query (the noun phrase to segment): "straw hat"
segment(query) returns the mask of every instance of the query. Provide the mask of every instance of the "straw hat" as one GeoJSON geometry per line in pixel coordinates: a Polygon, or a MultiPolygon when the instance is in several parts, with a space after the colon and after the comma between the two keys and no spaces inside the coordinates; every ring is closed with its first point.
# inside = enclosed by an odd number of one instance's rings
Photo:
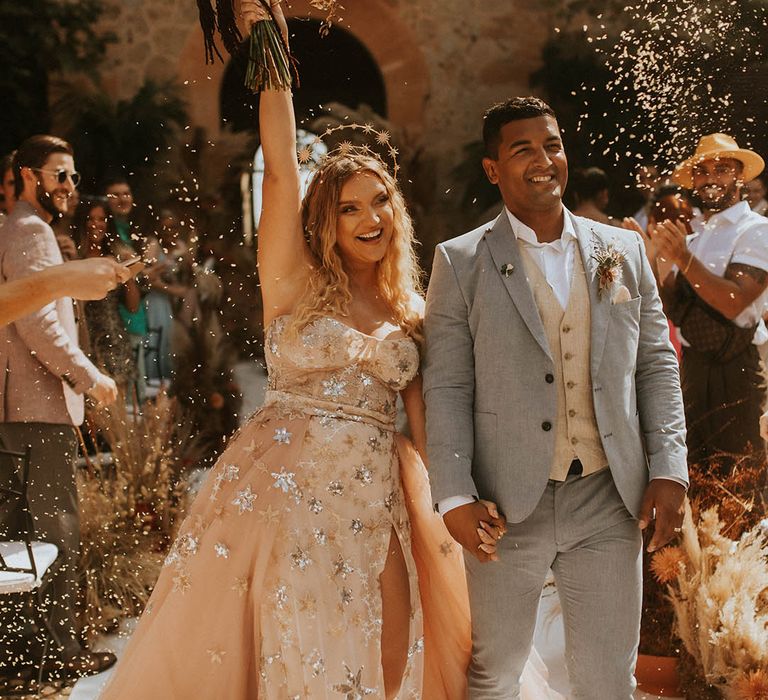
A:
{"type": "Polygon", "coordinates": [[[692,189],[692,169],[694,165],[703,161],[718,158],[728,158],[739,160],[743,165],[743,182],[750,182],[762,172],[765,164],[763,158],[753,151],[739,148],[737,143],[733,137],[720,133],[716,133],[704,136],[700,139],[694,155],[678,165],[672,175],[672,180],[685,188],[692,189]]]}

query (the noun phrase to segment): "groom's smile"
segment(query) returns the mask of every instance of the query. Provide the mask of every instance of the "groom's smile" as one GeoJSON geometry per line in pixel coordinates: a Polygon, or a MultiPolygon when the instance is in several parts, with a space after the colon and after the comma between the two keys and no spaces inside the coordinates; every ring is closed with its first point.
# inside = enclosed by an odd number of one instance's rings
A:
{"type": "Polygon", "coordinates": [[[491,183],[498,185],[505,203],[511,211],[523,212],[529,210],[540,211],[560,207],[568,175],[567,160],[556,119],[548,116],[511,121],[501,128],[501,137],[496,160],[487,156],[482,162],[491,183]]]}

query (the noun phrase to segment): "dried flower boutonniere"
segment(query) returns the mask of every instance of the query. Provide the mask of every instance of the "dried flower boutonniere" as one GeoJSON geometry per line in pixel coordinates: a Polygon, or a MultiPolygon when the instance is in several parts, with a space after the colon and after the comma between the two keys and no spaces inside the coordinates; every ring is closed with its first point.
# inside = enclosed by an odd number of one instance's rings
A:
{"type": "Polygon", "coordinates": [[[501,266],[501,273],[505,276],[503,277],[508,277],[513,273],[514,269],[514,265],[510,264],[511,263],[507,263],[501,266]]]}
{"type": "Polygon", "coordinates": [[[621,280],[622,274],[622,266],[625,261],[625,253],[611,243],[606,246],[594,245],[592,258],[596,264],[595,272],[598,284],[598,294],[601,295],[615,283],[621,280]]]}

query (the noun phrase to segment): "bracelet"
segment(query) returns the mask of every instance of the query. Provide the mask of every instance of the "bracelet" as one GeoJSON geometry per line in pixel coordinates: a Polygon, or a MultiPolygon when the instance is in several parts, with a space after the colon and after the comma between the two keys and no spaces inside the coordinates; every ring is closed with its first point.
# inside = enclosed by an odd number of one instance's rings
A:
{"type": "Polygon", "coordinates": [[[687,274],[693,261],[695,256],[691,253],[689,251],[689,258],[687,263],[685,267],[682,271],[682,274],[685,275],[687,274]]]}

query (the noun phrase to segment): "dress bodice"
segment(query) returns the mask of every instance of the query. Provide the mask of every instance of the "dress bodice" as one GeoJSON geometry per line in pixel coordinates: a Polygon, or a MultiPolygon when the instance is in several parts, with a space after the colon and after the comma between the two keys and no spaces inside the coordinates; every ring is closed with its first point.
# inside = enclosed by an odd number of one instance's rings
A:
{"type": "Polygon", "coordinates": [[[382,339],[367,335],[337,319],[327,316],[316,319],[295,334],[288,332],[290,316],[280,316],[271,323],[266,331],[265,352],[269,375],[269,399],[290,397],[322,412],[338,413],[361,419],[369,418],[381,423],[393,425],[396,414],[396,393],[407,386],[417,373],[419,365],[419,353],[415,342],[410,337],[398,337],[382,339]]]}

